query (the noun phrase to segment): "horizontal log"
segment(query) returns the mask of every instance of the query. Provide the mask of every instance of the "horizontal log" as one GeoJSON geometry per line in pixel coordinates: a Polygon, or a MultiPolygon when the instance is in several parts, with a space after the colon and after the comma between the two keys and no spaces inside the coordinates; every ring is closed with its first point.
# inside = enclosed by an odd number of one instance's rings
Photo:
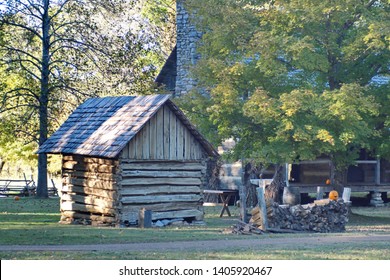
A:
{"type": "Polygon", "coordinates": [[[122,187],[126,186],[137,185],[200,185],[202,184],[201,179],[197,178],[141,178],[143,179],[136,178],[132,178],[130,179],[123,179],[121,182],[122,187]]]}
{"type": "Polygon", "coordinates": [[[73,178],[92,179],[96,179],[108,181],[116,181],[117,177],[115,174],[102,173],[96,172],[90,172],[76,171],[72,170],[74,171],[64,171],[64,173],[73,178]]]}
{"type": "Polygon", "coordinates": [[[101,207],[92,205],[80,204],[75,202],[65,201],[60,204],[61,211],[72,211],[87,212],[94,213],[111,215],[115,215],[117,211],[116,209],[106,208],[101,207]]]}
{"type": "Polygon", "coordinates": [[[62,166],[62,168],[67,169],[73,169],[75,165],[77,165],[78,162],[73,160],[66,160],[68,161],[63,161],[62,166]]]}
{"type": "Polygon", "coordinates": [[[123,178],[132,177],[140,177],[159,178],[200,178],[203,174],[199,171],[161,171],[163,170],[157,171],[156,171],[134,170],[132,171],[123,171],[121,174],[123,178]]]}
{"type": "Polygon", "coordinates": [[[174,202],[196,202],[201,201],[202,197],[201,195],[195,194],[182,194],[178,195],[163,195],[141,196],[132,196],[122,197],[120,201],[124,204],[136,204],[153,203],[174,202]]]}
{"type": "Polygon", "coordinates": [[[117,199],[118,195],[117,191],[113,190],[106,190],[95,188],[86,187],[71,185],[63,185],[61,191],[64,192],[81,194],[88,195],[94,195],[94,196],[103,198],[109,200],[113,200],[117,199]]]}
{"type": "Polygon", "coordinates": [[[329,204],[330,200],[331,199],[321,199],[319,200],[314,200],[313,204],[314,203],[316,205],[325,205],[329,204]]]}
{"type": "MultiPolygon", "coordinates": [[[[185,209],[187,210],[170,211],[152,212],[152,220],[156,221],[157,220],[167,219],[182,218],[189,218],[191,217],[196,219],[197,220],[202,220],[204,215],[202,210],[195,209],[185,209]]],[[[124,213],[120,216],[121,221],[128,221],[132,223],[136,223],[139,218],[138,211],[135,211],[131,212],[124,213]]]]}
{"type": "Polygon", "coordinates": [[[201,190],[199,186],[177,186],[166,185],[162,186],[151,186],[129,187],[123,187],[120,191],[120,192],[122,196],[133,195],[145,195],[164,194],[185,193],[196,193],[200,194],[201,190]]]}
{"type": "Polygon", "coordinates": [[[65,194],[62,194],[61,199],[63,201],[71,201],[83,204],[93,205],[104,208],[115,208],[116,204],[116,202],[114,201],[110,201],[100,198],[95,197],[91,195],[89,196],[76,195],[70,194],[65,194]]]}
{"type": "Polygon", "coordinates": [[[110,159],[106,159],[93,157],[89,157],[78,155],[64,155],[63,157],[63,161],[75,161],[79,163],[94,163],[112,165],[118,165],[118,160],[110,159]]]}
{"type": "Polygon", "coordinates": [[[149,170],[154,171],[152,170],[163,171],[201,171],[206,169],[206,166],[199,162],[176,162],[166,161],[162,161],[160,162],[153,162],[125,163],[121,164],[121,168],[125,171],[130,170],[149,170]]]}
{"type": "Polygon", "coordinates": [[[90,214],[80,213],[73,211],[63,211],[61,214],[61,218],[66,217],[64,218],[83,219],[95,221],[98,221],[108,223],[114,223],[116,222],[116,218],[111,216],[101,216],[90,214]]]}
{"type": "Polygon", "coordinates": [[[121,213],[134,212],[138,212],[141,208],[145,208],[146,210],[157,211],[167,211],[178,210],[191,209],[195,209],[202,208],[202,202],[171,202],[169,203],[161,203],[137,205],[131,204],[133,205],[122,205],[121,209],[120,210],[121,213]]]}
{"type": "Polygon", "coordinates": [[[100,189],[107,190],[116,190],[116,185],[111,181],[107,181],[96,179],[89,179],[91,180],[86,179],[66,178],[64,178],[63,183],[66,184],[74,185],[84,187],[100,189]]]}
{"type": "Polygon", "coordinates": [[[78,164],[77,162],[71,161],[66,161],[68,162],[64,162],[62,168],[65,170],[69,171],[73,170],[80,171],[93,172],[106,173],[111,174],[116,172],[117,168],[117,166],[104,164],[89,163],[85,164],[78,164]]]}

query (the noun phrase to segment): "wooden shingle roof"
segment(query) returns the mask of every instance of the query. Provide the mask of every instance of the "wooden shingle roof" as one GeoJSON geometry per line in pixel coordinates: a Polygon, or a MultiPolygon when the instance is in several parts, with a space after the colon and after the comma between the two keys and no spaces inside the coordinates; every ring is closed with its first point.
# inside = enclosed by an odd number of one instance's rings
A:
{"type": "Polygon", "coordinates": [[[169,95],[150,95],[146,96],[131,96],[91,98],[77,108],[57,131],[39,148],[38,153],[65,154],[75,154],[111,158],[116,158],[126,145],[142,128],[158,110],[158,109],[166,103],[200,143],[207,153],[211,156],[217,156],[218,154],[208,141],[204,138],[188,120],[183,113],[173,102],[169,100],[169,95]]]}

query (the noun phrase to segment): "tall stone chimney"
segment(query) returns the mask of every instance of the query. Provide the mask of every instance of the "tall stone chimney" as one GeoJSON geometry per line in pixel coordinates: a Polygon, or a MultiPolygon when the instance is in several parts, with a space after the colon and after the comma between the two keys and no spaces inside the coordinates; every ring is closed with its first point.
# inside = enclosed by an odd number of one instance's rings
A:
{"type": "Polygon", "coordinates": [[[172,52],[168,58],[159,74],[155,80],[158,85],[164,85],[166,89],[176,96],[186,95],[193,88],[196,83],[196,81],[190,77],[190,68],[196,64],[200,57],[196,50],[197,42],[201,37],[202,33],[197,31],[194,25],[191,21],[191,16],[185,8],[185,0],[176,0],[176,45],[172,52]]]}
{"type": "Polygon", "coordinates": [[[176,18],[177,46],[176,44],[177,58],[176,70],[177,72],[175,90],[175,96],[183,95],[189,92],[193,88],[195,84],[195,80],[191,78],[189,73],[191,66],[195,65],[199,58],[199,54],[197,54],[196,50],[196,46],[197,42],[201,37],[201,32],[197,31],[194,25],[191,21],[191,16],[185,8],[185,0],[176,0],[176,12],[177,20],[176,18]]]}

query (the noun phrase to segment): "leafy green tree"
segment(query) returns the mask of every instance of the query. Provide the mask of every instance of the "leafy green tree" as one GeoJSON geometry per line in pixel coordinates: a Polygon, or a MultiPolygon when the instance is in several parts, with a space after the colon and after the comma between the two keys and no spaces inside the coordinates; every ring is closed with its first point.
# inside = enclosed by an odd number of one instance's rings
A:
{"type": "MultiPolygon", "coordinates": [[[[236,158],[248,158],[264,164],[278,164],[313,159],[324,154],[330,155],[333,160],[337,184],[343,184],[342,179],[348,165],[352,163],[361,148],[367,148],[377,155],[388,155],[389,123],[388,118],[388,83],[390,50],[389,46],[390,14],[390,5],[388,1],[324,0],[279,1],[243,0],[212,0],[202,1],[189,0],[186,7],[196,14],[197,27],[204,32],[198,48],[202,58],[192,72],[199,82],[198,95],[206,90],[209,94],[207,116],[202,119],[216,126],[221,138],[234,138],[238,144],[233,151],[236,158]],[[382,78],[382,85],[373,81],[382,78]]],[[[194,98],[184,97],[187,111],[191,111],[194,98]]]]}
{"type": "Polygon", "coordinates": [[[149,23],[151,32],[154,34],[154,43],[160,46],[160,54],[159,59],[162,59],[161,64],[163,64],[168,56],[169,56],[176,43],[176,0],[142,0],[138,2],[141,8],[141,14],[147,21],[149,23]]]}
{"type": "MultiPolygon", "coordinates": [[[[7,0],[0,3],[0,28],[4,34],[0,47],[0,51],[3,55],[0,60],[8,78],[12,74],[19,78],[14,83],[10,83],[0,91],[2,103],[0,109],[1,117],[19,123],[12,128],[24,128],[24,132],[41,145],[75,106],[89,96],[142,93],[152,88],[153,79],[158,69],[154,63],[151,53],[157,53],[160,47],[153,43],[154,39],[149,23],[139,16],[141,8],[136,1],[128,0],[7,0]],[[10,112],[6,117],[6,112],[10,112]]],[[[39,153],[38,162],[38,183],[37,196],[47,197],[47,156],[39,153]]]]}

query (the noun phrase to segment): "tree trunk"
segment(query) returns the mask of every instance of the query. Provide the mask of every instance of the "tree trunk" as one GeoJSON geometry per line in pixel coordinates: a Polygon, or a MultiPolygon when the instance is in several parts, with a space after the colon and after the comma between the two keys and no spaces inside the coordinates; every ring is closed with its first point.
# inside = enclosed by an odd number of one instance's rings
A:
{"type": "Polygon", "coordinates": [[[0,160],[0,175],[2,172],[3,168],[5,164],[5,162],[1,157],[0,160]]]}
{"type": "Polygon", "coordinates": [[[271,201],[278,203],[279,204],[283,204],[282,197],[283,199],[283,191],[286,186],[285,178],[284,165],[277,164],[276,166],[275,164],[275,171],[273,179],[270,185],[266,187],[265,192],[265,197],[268,205],[271,201]]]}
{"type": "Polygon", "coordinates": [[[335,178],[333,186],[334,189],[341,195],[346,184],[347,174],[347,169],[340,169],[336,168],[335,171],[335,178]]]}
{"type": "Polygon", "coordinates": [[[242,184],[245,186],[246,190],[246,204],[248,207],[252,207],[256,205],[257,205],[258,201],[257,197],[257,193],[256,188],[259,186],[254,185],[249,181],[252,179],[258,179],[261,173],[262,167],[262,166],[257,165],[252,162],[248,162],[244,163],[243,161],[243,169],[242,184]]]}
{"type": "MultiPolygon", "coordinates": [[[[50,68],[49,70],[50,58],[50,37],[49,33],[50,29],[50,21],[49,12],[50,0],[44,0],[44,12],[42,18],[42,57],[41,82],[40,80],[41,85],[39,105],[39,147],[47,140],[48,132],[48,107],[49,85],[49,76],[50,68]]],[[[38,161],[38,174],[37,197],[48,197],[47,169],[47,154],[39,154],[38,161]]]]}
{"type": "Polygon", "coordinates": [[[332,156],[330,157],[331,161],[331,176],[330,181],[331,179],[331,185],[335,191],[336,190],[339,194],[339,195],[342,194],[344,186],[346,185],[347,177],[347,172],[348,168],[342,168],[334,163],[334,157],[332,156]]]}

